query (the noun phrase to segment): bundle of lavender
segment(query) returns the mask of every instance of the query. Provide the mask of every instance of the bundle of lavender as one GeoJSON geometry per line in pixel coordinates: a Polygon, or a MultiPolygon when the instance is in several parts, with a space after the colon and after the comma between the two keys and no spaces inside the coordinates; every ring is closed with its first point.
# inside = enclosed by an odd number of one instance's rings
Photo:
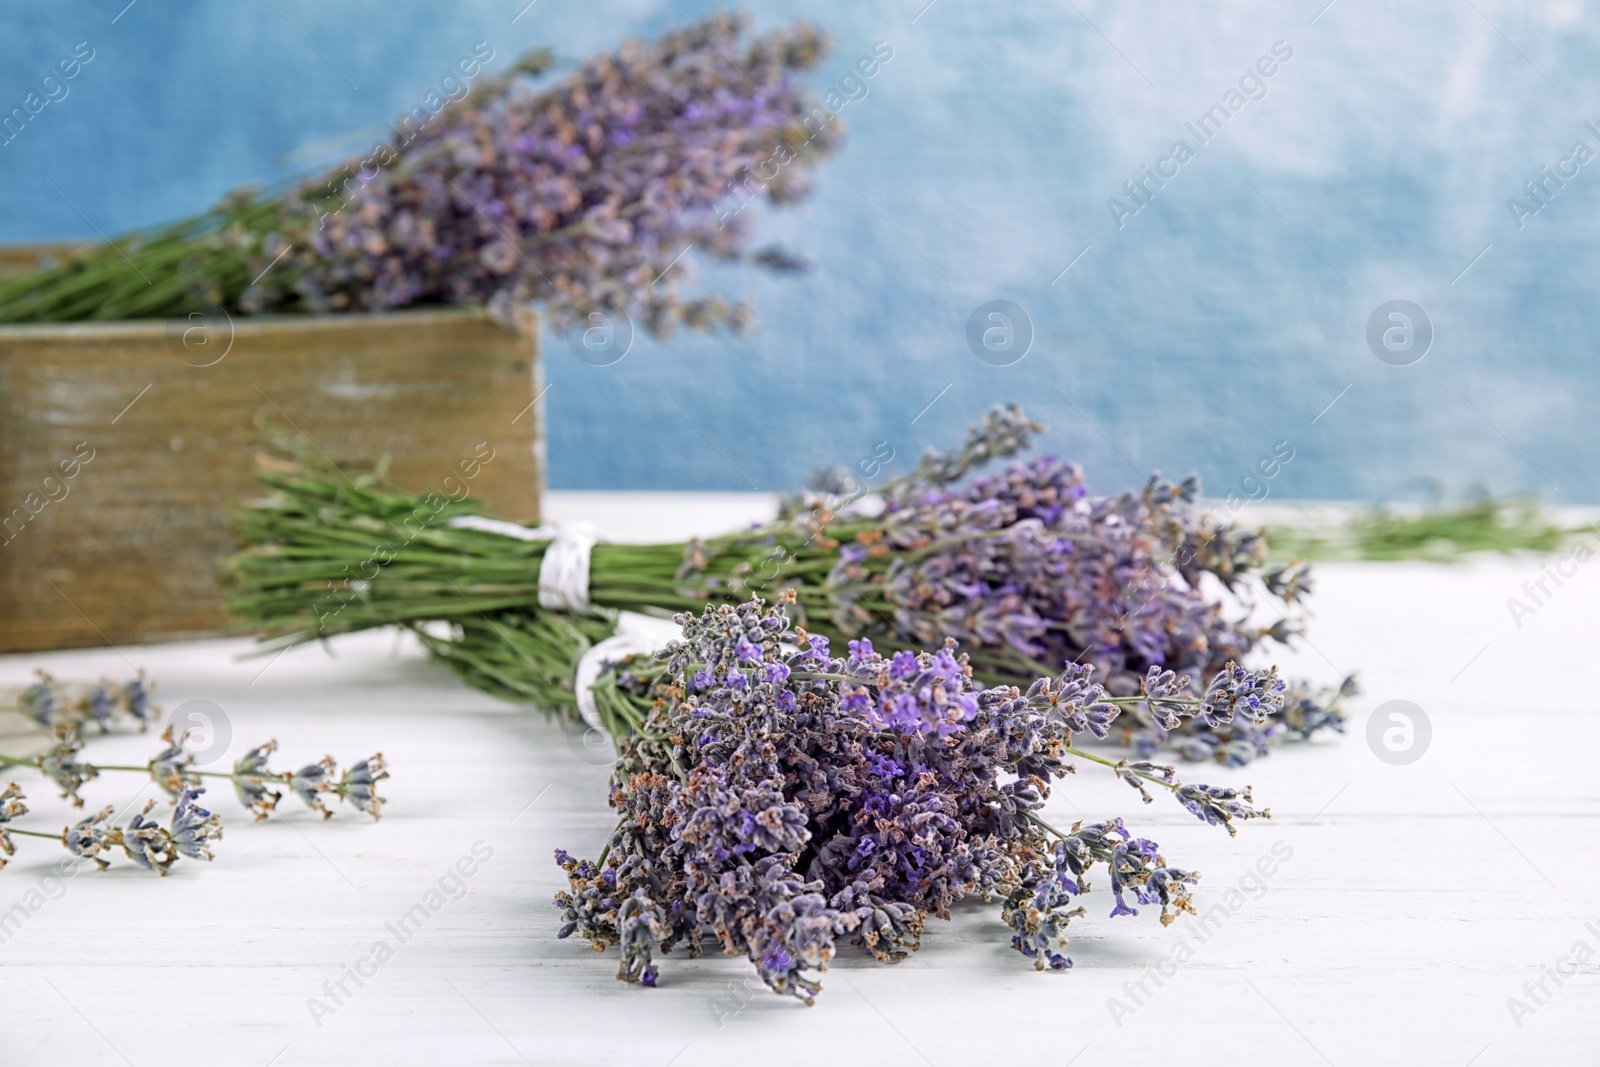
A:
{"type": "Polygon", "coordinates": [[[1015,948],[1040,968],[1064,969],[1067,924],[1086,914],[1090,869],[1104,863],[1112,897],[1109,917],[1137,916],[1136,904],[1160,907],[1163,926],[1187,910],[1199,873],[1169,866],[1153,841],[1135,836],[1119,818],[1058,829],[1040,815],[1052,781],[1073,772],[1069,757],[1104,765],[1151,803],[1150,788],[1166,791],[1201,821],[1235,831],[1233,822],[1270,815],[1254,807],[1249,790],[1181,784],[1170,766],[1110,759],[1073,747],[1077,734],[1105,738],[1122,712],[1137,707],[1165,729],[1196,718],[1218,727],[1246,720],[1260,726],[1284,701],[1276,670],[1248,672],[1230,665],[1194,697],[1170,673],[1151,667],[1143,694],[1117,698],[1093,681],[1093,668],[1073,665],[1026,687],[974,688],[970,666],[951,641],[938,653],[879,655],[867,639],[851,641],[848,657],[834,657],[827,639],[793,628],[785,611],[756,599],[678,616],[683,636],[660,653],[637,700],[649,704],[638,729],[625,737],[609,795],[620,821],[595,862],[555,853],[571,884],[555,898],[565,917],[559,936],[579,935],[599,950],[620,946],[619,979],[655,986],[658,956],[681,944],[693,957],[709,942],[751,961],[768,988],[810,1002],[821,986],[809,972],[824,970],[844,938],[886,961],[916,949],[925,921],[966,897],[998,898],[1015,948]]]}
{"type": "Polygon", "coordinates": [[[678,294],[682,255],[691,247],[715,257],[786,269],[798,262],[778,249],[746,251],[753,216],[741,208],[762,198],[779,205],[806,194],[805,172],[828,156],[838,141],[837,124],[793,80],[826,52],[826,38],[805,24],[747,41],[744,19],[721,14],[647,44],[632,44],[585,61],[552,88],[533,83],[553,65],[548,51],[531,52],[500,77],[483,77],[465,99],[403,117],[394,136],[363,161],[299,184],[274,200],[243,190],[206,215],[91,249],[51,268],[0,285],[0,323],[174,316],[213,305],[232,312],[382,310],[420,303],[486,304],[509,320],[523,303],[542,304],[560,329],[593,311],[623,312],[660,337],[677,326],[748,328],[750,312],[714,296],[685,299],[678,294]]]}
{"type": "MultiPolygon", "coordinates": [[[[778,518],[749,530],[679,545],[588,544],[477,517],[473,502],[409,494],[384,484],[381,472],[340,468],[307,448],[264,457],[261,478],[276,494],[239,514],[235,531],[242,547],[224,576],[233,611],[283,644],[389,624],[409,626],[469,683],[497,695],[570,715],[589,694],[573,681],[586,651],[615,630],[618,610],[668,612],[790,587],[796,621],[836,641],[864,637],[904,648],[937,647],[947,636],[959,640],[983,682],[1027,685],[1069,663],[1092,665],[1110,694],[1140,695],[1153,667],[1169,673],[1186,692],[1268,641],[1286,641],[1296,630],[1286,617],[1268,628],[1246,622],[1251,596],[1268,595],[1288,610],[1309,588],[1309,574],[1298,564],[1263,572],[1264,547],[1257,535],[1218,524],[1195,507],[1196,480],[1175,485],[1154,479],[1139,492],[1090,497],[1078,468],[1050,457],[1014,463],[995,475],[973,475],[979,466],[1025,450],[1040,428],[1014,407],[992,411],[958,449],[925,455],[914,472],[864,493],[845,494],[837,476],[787,503],[778,518]],[[425,623],[449,622],[448,635],[425,623]]],[[[1280,739],[1340,728],[1347,685],[1329,694],[1291,686],[1282,714],[1266,722],[1168,724],[1136,703],[1117,734],[1143,756],[1171,746],[1186,758],[1246,764],[1280,739]]],[[[640,725],[626,707],[601,700],[596,712],[615,735],[640,725]]]]}
{"type": "Polygon", "coordinates": [[[175,805],[168,828],[147,818],[158,802],[152,799],[123,826],[112,820],[117,807],[110,804],[55,834],[12,824],[28,812],[20,786],[11,781],[0,795],[0,869],[16,849],[11,835],[56,840],[75,857],[92,861],[103,871],[117,848],[138,866],[164,876],[180,858],[212,861],[211,845],[222,837],[222,818],[197,804],[205,778],[226,779],[240,802],[259,822],[269,817],[283,796],[279,783],[326,819],[332,814],[323,799],[330,795],[377,819],[383,799],[376,794],[377,784],[389,776],[381,753],[351,766],[341,774],[331,756],[296,770],[272,771],[267,764],[278,743],[270,741],[247,752],[228,773],[197,769],[194,754],[184,746],[189,733],[176,734],[170,724],[160,736],[164,747],[144,765],[95,764],[78,758],[86,743],[86,728],[93,725],[102,736],[123,723],[135,724],[142,732],[161,716],[151,699],[153,685],[141,675],[124,684],[65,685],[40,671],[38,682],[21,691],[12,707],[55,733],[55,745],[38,757],[0,754],[0,766],[34,769],[55,784],[74,807],[84,807],[79,789],[108,771],[146,775],[175,805]]]}

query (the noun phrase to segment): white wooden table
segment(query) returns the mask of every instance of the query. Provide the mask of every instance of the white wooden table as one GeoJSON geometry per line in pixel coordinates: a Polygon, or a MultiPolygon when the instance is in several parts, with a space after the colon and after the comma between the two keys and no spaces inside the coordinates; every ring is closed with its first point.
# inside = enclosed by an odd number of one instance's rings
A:
{"type": "MultiPolygon", "coordinates": [[[[1246,825],[1235,840],[1163,803],[1141,809],[1131,791],[1085,768],[1051,803],[1059,820],[1122,813],[1176,864],[1202,869],[1201,911],[1234,903],[1206,935],[1186,921],[1164,931],[1150,915],[1109,921],[1103,884],[1072,945],[1073,971],[1038,975],[1010,949],[995,906],[976,905],[928,928],[921,952],[890,968],[845,951],[812,1009],[772,995],[730,997],[752,970],[736,959],[667,957],[654,992],[614,981],[615,959],[556,938],[554,847],[593,856],[607,832],[606,767],[557,725],[469,690],[390,632],[362,634],[266,661],[236,659],[246,642],[218,641],[0,658],[0,685],[22,684],[34,666],[82,680],[148,668],[165,709],[202,697],[225,709],[235,754],[274,736],[286,761],[385,753],[394,771],[381,824],[343,811],[328,824],[301,808],[258,826],[226,794],[209,794],[229,827],[214,864],[182,862],[163,880],[125,865],[71,879],[57,898],[34,892],[61,850],[26,838],[0,880],[0,921],[20,903],[26,913],[0,944],[0,1064],[241,1064],[245,1065],[606,1063],[666,1067],[671,1063],[1094,1064],[1592,1064],[1600,1062],[1600,735],[1592,662],[1600,631],[1600,565],[1587,565],[1517,629],[1504,604],[1543,564],[1524,558],[1463,566],[1345,564],[1321,568],[1309,646],[1281,660],[1291,672],[1326,680],[1358,667],[1366,687],[1348,737],[1281,751],[1247,770],[1191,769],[1190,780],[1252,783],[1275,819],[1246,825]],[[1382,763],[1364,740],[1366,713],[1392,697],[1421,704],[1434,727],[1431,748],[1408,767],[1382,763]],[[474,850],[493,854],[402,944],[389,929],[474,850]],[[325,1015],[311,1006],[382,941],[394,950],[325,1015]],[[1536,1002],[1523,986],[1582,942],[1595,954],[1536,1002]],[[1276,848],[1293,853],[1258,890],[1248,873],[1276,848]],[[1514,1021],[1508,997],[1535,1009],[1514,1021]]],[[[754,496],[555,494],[556,515],[594,517],[615,535],[677,536],[764,514],[769,501],[754,496]]],[[[18,774],[41,822],[63,824],[72,813],[36,775],[18,774]]],[[[99,761],[143,762],[153,750],[152,736],[94,742],[99,761]]],[[[131,774],[85,786],[89,805],[133,801],[139,787],[131,774]]]]}

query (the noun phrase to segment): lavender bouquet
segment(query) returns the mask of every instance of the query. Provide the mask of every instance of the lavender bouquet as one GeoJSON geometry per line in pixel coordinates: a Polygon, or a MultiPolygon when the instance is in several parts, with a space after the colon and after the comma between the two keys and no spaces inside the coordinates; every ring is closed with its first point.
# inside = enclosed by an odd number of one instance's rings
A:
{"type": "Polygon", "coordinates": [[[702,23],[586,60],[553,87],[533,84],[553,66],[548,51],[531,52],[500,77],[482,77],[468,98],[431,116],[419,130],[409,115],[369,160],[296,185],[277,199],[242,191],[205,216],[86,251],[53,268],[0,285],[0,322],[163,317],[217,305],[231,312],[384,310],[422,303],[485,304],[508,320],[525,302],[544,305],[558,329],[594,311],[623,312],[660,337],[678,326],[748,328],[750,311],[711,295],[687,300],[678,294],[681,256],[691,247],[724,261],[742,258],[781,269],[798,262],[776,248],[747,252],[751,215],[738,210],[748,201],[791,202],[807,193],[805,173],[832,152],[839,134],[830,112],[814,106],[794,78],[826,52],[827,40],[808,24],[747,40],[743,19],[720,13],[702,23]]]}
{"type": "Polygon", "coordinates": [[[1251,672],[1230,665],[1196,698],[1152,667],[1143,695],[1118,698],[1093,681],[1094,668],[1073,664],[1026,687],[974,688],[969,664],[952,640],[936,653],[880,655],[866,638],[850,642],[848,657],[833,656],[827,638],[791,628],[788,593],[775,608],[757,599],[678,616],[683,633],[654,660],[652,680],[634,695],[649,708],[624,740],[609,797],[620,818],[597,861],[555,852],[570,886],[555,897],[564,917],[560,937],[578,935],[598,949],[620,947],[619,979],[655,986],[658,957],[681,945],[696,956],[708,942],[751,961],[768,988],[811,1002],[838,943],[847,939],[882,960],[898,959],[917,946],[925,921],[967,897],[997,898],[1014,947],[1039,968],[1064,969],[1067,925],[1086,914],[1092,868],[1104,863],[1112,899],[1109,918],[1137,916],[1140,906],[1158,906],[1164,926],[1186,911],[1199,873],[1169,866],[1154,842],[1134,835],[1119,818],[1058,829],[1040,815],[1052,781],[1074,772],[1070,757],[1104,765],[1151,802],[1150,789],[1166,791],[1197,818],[1235,833],[1233,822],[1270,815],[1254,807],[1249,790],[1181,784],[1171,766],[1108,759],[1073,746],[1077,734],[1105,738],[1122,712],[1137,706],[1164,728],[1196,717],[1217,726],[1245,720],[1261,725],[1282,705],[1284,687],[1275,670],[1251,672]]]}
{"type": "MultiPolygon", "coordinates": [[[[1267,597],[1288,611],[1308,591],[1310,577],[1301,565],[1265,570],[1260,536],[1213,522],[1195,507],[1196,480],[1175,485],[1155,479],[1137,492],[1091,497],[1076,466],[1048,457],[1013,463],[997,474],[976,474],[980,466],[1024,451],[1041,428],[1014,408],[993,410],[957,450],[928,453],[913,472],[866,493],[829,474],[785,505],[776,519],[749,530],[679,545],[596,544],[586,557],[581,599],[552,599],[548,573],[566,548],[556,534],[480,519],[471,501],[408,494],[383,484],[381,472],[336,468],[312,449],[267,456],[260,477],[276,494],[239,514],[236,530],[242,548],[224,577],[234,612],[280,643],[295,643],[390,623],[410,627],[472,686],[569,715],[593,692],[603,726],[619,736],[641,724],[627,705],[604,699],[609,682],[586,692],[573,681],[586,652],[615,631],[618,610],[668,612],[792,588],[795,620],[836,642],[861,637],[904,648],[937,648],[947,636],[961,641],[976,677],[988,684],[1028,685],[1072,662],[1092,667],[1109,693],[1120,698],[1145,694],[1154,667],[1163,682],[1200,697],[1192,679],[1208,679],[1268,642],[1288,641],[1296,627],[1287,617],[1263,628],[1245,622],[1250,596],[1267,597]]],[[[1145,757],[1174,746],[1182,757],[1244,764],[1278,740],[1342,727],[1339,702],[1348,685],[1328,694],[1293,685],[1281,714],[1268,721],[1168,723],[1136,701],[1116,733],[1145,757]]]]}

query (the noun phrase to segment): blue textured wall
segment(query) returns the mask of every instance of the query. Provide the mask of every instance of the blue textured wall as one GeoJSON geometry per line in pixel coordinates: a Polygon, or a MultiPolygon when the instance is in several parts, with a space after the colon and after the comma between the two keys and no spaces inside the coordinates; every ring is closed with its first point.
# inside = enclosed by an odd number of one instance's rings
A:
{"type": "MultiPolygon", "coordinates": [[[[1583,502],[1599,501],[1595,317],[1600,161],[1578,166],[1575,141],[1600,154],[1596,17],[1581,2],[1403,5],[1362,0],[1190,4],[944,0],[865,4],[826,0],[805,6],[752,5],[761,27],[803,14],[824,24],[838,44],[815,76],[820,88],[883,39],[896,56],[842,114],[850,139],[805,205],[766,217],[762,229],[815,261],[799,278],[702,268],[700,284],[756,299],[763,326],[752,342],[685,337],[661,347],[642,341],[615,367],[582,364],[556,339],[548,345],[551,482],[556,487],[778,488],[825,460],[853,461],[886,440],[904,457],[947,440],[991,402],[1017,398],[1051,425],[1051,446],[1082,460],[1099,486],[1127,485],[1139,471],[1198,472],[1219,493],[1285,439],[1296,455],[1271,483],[1275,497],[1373,498],[1403,494],[1420,479],[1583,502]],[[1419,303],[1435,327],[1431,351],[1411,367],[1381,363],[1364,338],[1370,313],[1391,298],[1419,303]],[[1022,306],[1036,333],[1028,356],[1004,368],[979,361],[965,339],[969,315],[992,298],[1022,306]],[[1280,40],[1294,52],[1206,145],[1186,129],[1280,40]],[[1107,204],[1144,165],[1157,166],[1180,138],[1195,152],[1144,208],[1118,219],[1107,204]],[[1570,179],[1519,220],[1507,203],[1564,159],[1570,179]]],[[[497,49],[496,66],[537,43],[579,56],[711,10],[696,0],[538,0],[514,21],[524,0],[430,4],[285,0],[209,6],[98,0],[12,11],[0,45],[0,112],[15,107],[75,42],[88,39],[96,57],[0,156],[0,241],[95,236],[194,212],[238,184],[272,179],[368,144],[384,123],[415,103],[480,39],[497,49]]]]}

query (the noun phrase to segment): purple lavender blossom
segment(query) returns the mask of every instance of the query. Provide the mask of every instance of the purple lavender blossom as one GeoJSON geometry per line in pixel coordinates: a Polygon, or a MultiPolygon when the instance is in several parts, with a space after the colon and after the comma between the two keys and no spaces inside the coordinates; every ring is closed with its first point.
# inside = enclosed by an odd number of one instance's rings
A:
{"type": "MultiPolygon", "coordinates": [[[[1093,666],[1111,694],[1156,697],[1136,711],[1143,726],[1190,735],[1214,732],[1224,746],[1203,748],[1178,741],[1180,753],[1246,763],[1281,734],[1260,728],[1284,706],[1284,685],[1273,675],[1244,671],[1235,664],[1267,640],[1286,641],[1296,630],[1291,622],[1260,630],[1245,624],[1247,601],[1231,614],[1200,587],[1207,573],[1242,597],[1241,578],[1260,567],[1265,551],[1259,535],[1214,523],[1191,507],[1200,487],[1194,477],[1176,485],[1154,476],[1142,490],[1109,497],[1090,496],[1078,468],[1046,455],[961,481],[984,461],[1024,449],[1040,428],[1014,408],[994,410],[958,450],[928,455],[913,476],[885,490],[882,523],[842,544],[828,583],[833,605],[830,622],[843,633],[882,639],[905,634],[929,646],[953,636],[967,648],[979,678],[997,681],[1044,675],[1063,662],[1093,666]],[[1209,677],[1227,673],[1209,694],[1193,691],[1189,677],[1209,677]],[[891,619],[858,604],[862,600],[887,600],[895,606],[891,619]]],[[[1290,603],[1310,587],[1303,566],[1267,574],[1268,591],[1290,603]]],[[[1343,723],[1331,701],[1314,702],[1307,694],[1298,737],[1343,723]]],[[[790,514],[819,502],[804,496],[786,506],[790,514]]],[[[1102,738],[1107,724],[1102,716],[1090,728],[1102,738]]],[[[1138,744],[1137,730],[1124,739],[1138,744]]]]}
{"type": "MultiPolygon", "coordinates": [[[[1041,968],[1066,969],[1066,926],[1084,913],[1075,899],[1088,891],[1087,872],[1103,863],[1110,871],[1115,916],[1138,914],[1135,904],[1160,906],[1163,924],[1192,909],[1187,889],[1199,875],[1166,866],[1155,843],[1131,834],[1120,819],[1056,830],[1039,815],[1054,780],[1069,774],[1074,732],[1108,725],[1120,709],[1086,666],[1022,691],[1008,686],[975,691],[968,663],[952,641],[936,652],[880,654],[863,638],[851,642],[847,658],[827,658],[825,643],[790,625],[790,593],[770,608],[758,599],[678,616],[684,636],[661,654],[663,693],[641,729],[625,738],[610,800],[621,816],[599,863],[580,862],[557,850],[570,887],[555,897],[563,916],[559,934],[621,949],[620,979],[654,985],[656,958],[680,944],[695,953],[705,941],[749,960],[770,989],[809,1002],[821,988],[816,977],[846,940],[888,961],[915,949],[927,916],[948,918],[951,906],[967,896],[999,896],[1015,948],[1041,968]],[[687,690],[682,683],[703,670],[722,680],[751,662],[788,671],[745,670],[746,685],[687,690]]],[[[1122,761],[1116,774],[1173,790],[1202,821],[1222,823],[1257,816],[1243,793],[1180,785],[1170,767],[1122,761]]]]}
{"type": "Polygon", "coordinates": [[[485,304],[508,321],[524,303],[543,304],[560,330],[596,311],[626,314],[656,336],[723,325],[742,332],[754,323],[749,310],[713,296],[685,299],[677,292],[687,247],[719,261],[740,259],[788,270],[801,261],[776,249],[746,253],[754,215],[741,210],[748,200],[791,203],[809,192],[805,172],[829,156],[839,142],[838,124],[801,89],[793,75],[814,65],[829,46],[823,34],[806,24],[747,40],[743,17],[718,13],[693,26],[586,60],[551,89],[538,90],[527,80],[548,65],[538,57],[477,86],[471,98],[385,150],[381,165],[354,176],[351,167],[299,188],[284,201],[281,231],[256,242],[250,275],[287,253],[275,269],[238,299],[247,311],[298,305],[315,310],[381,310],[425,302],[485,304]]]}

